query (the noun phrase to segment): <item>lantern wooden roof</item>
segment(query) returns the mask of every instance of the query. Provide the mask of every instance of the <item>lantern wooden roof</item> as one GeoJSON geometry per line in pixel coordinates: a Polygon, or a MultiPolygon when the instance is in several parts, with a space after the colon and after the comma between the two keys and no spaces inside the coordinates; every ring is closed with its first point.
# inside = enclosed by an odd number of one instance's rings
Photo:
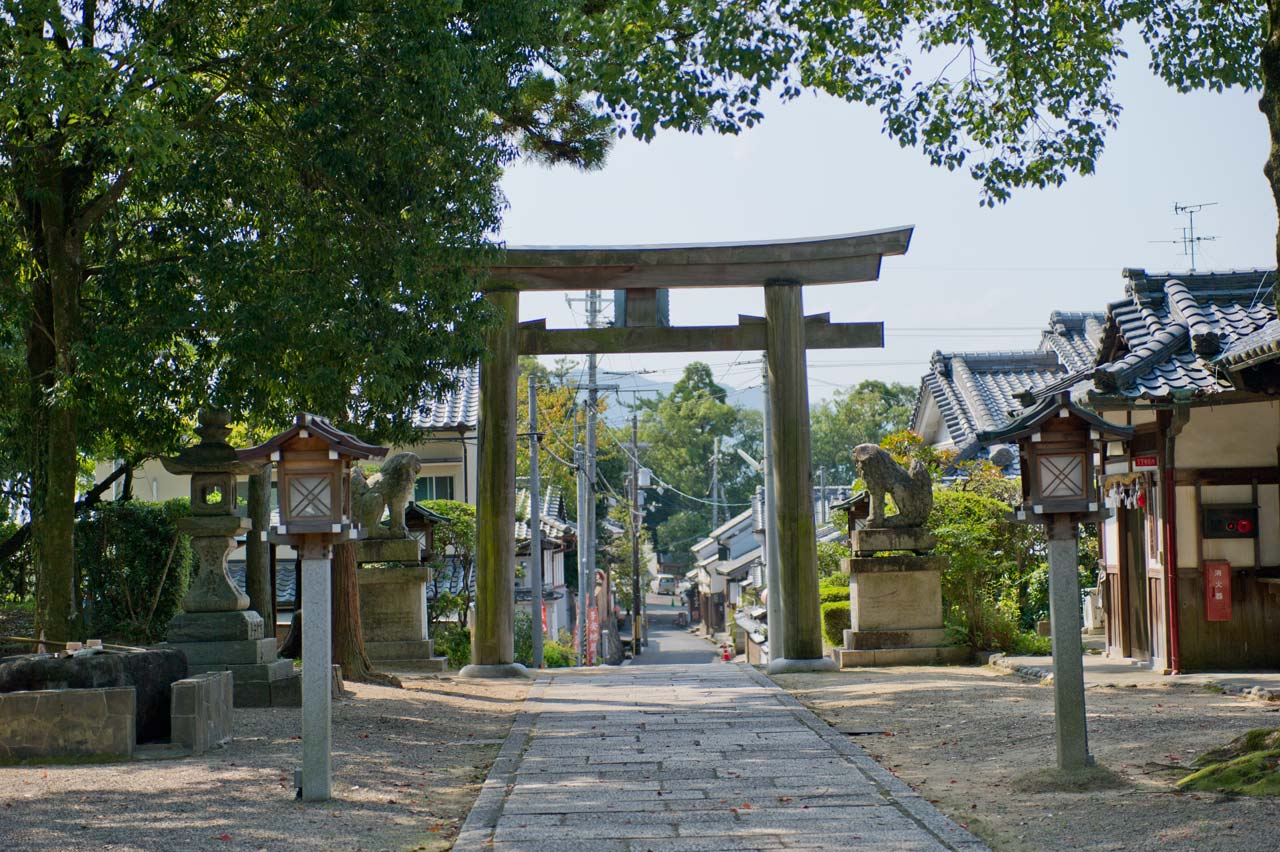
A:
{"type": "Polygon", "coordinates": [[[342,458],[359,459],[382,458],[387,454],[388,448],[365,443],[353,435],[336,428],[327,419],[308,413],[301,413],[296,416],[294,425],[261,444],[238,452],[240,461],[268,461],[288,443],[299,438],[317,438],[328,444],[330,450],[342,458]]]}
{"type": "Polygon", "coordinates": [[[1089,410],[1081,407],[1071,400],[1069,392],[1063,391],[1044,398],[1034,406],[1024,411],[1003,428],[978,433],[977,440],[983,444],[1007,443],[1028,437],[1040,431],[1043,425],[1054,418],[1062,416],[1064,412],[1079,418],[1085,422],[1102,437],[1113,440],[1126,440],[1133,436],[1134,428],[1114,425],[1089,410]]]}

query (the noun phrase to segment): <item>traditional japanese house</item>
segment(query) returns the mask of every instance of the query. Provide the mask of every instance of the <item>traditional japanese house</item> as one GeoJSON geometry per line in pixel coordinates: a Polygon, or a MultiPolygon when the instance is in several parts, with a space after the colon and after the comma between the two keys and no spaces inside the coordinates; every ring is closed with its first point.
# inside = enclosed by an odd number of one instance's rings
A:
{"type": "MultiPolygon", "coordinates": [[[[555,639],[562,630],[570,630],[572,625],[570,595],[566,583],[566,555],[577,550],[577,533],[575,524],[568,520],[563,498],[559,488],[548,486],[540,501],[542,557],[542,575],[543,617],[548,637],[555,639]]],[[[533,598],[530,584],[531,560],[530,546],[531,508],[530,491],[526,488],[517,491],[515,535],[517,563],[520,569],[516,581],[515,592],[517,601],[526,604],[533,598]]],[[[576,573],[576,565],[571,569],[576,573]]]]}
{"type": "Polygon", "coordinates": [[[1140,661],[1167,672],[1280,666],[1280,400],[1280,327],[1268,293],[1275,276],[1266,270],[1219,273],[1155,274],[1126,269],[1126,297],[1108,307],[1098,363],[1076,377],[1093,381],[1087,403],[1112,422],[1136,428],[1130,445],[1109,444],[1106,462],[1107,501],[1115,510],[1101,537],[1108,654],[1140,661]]]}
{"type": "Polygon", "coordinates": [[[997,430],[1010,422],[1011,411],[1021,408],[1018,393],[1045,389],[1094,366],[1105,314],[1052,312],[1047,329],[1042,333],[1039,345],[1031,351],[934,353],[921,385],[910,426],[930,447],[955,451],[957,463],[974,459],[993,461],[1009,475],[1017,475],[1017,453],[1007,445],[982,447],[976,439],[977,432],[997,430]]]}

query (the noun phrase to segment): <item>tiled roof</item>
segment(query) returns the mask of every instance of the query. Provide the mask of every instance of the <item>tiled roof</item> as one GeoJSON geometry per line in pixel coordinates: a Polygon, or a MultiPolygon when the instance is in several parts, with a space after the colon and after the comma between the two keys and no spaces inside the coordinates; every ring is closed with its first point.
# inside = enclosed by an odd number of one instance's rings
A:
{"type": "Polygon", "coordinates": [[[1099,365],[1092,375],[1096,386],[1093,398],[1132,399],[1198,398],[1235,389],[1228,372],[1279,356],[1276,310],[1265,299],[1272,272],[1264,270],[1174,274],[1170,273],[1149,274],[1140,269],[1127,269],[1126,298],[1109,305],[1099,365]]]}
{"type": "Polygon", "coordinates": [[[1103,332],[1104,313],[1054,311],[1051,315],[1038,349],[1022,351],[949,353],[935,352],[931,360],[931,369],[923,378],[912,420],[912,428],[921,431],[925,396],[930,395],[938,409],[960,461],[975,458],[990,458],[1011,473],[1016,471],[1017,455],[1007,448],[983,448],[976,440],[976,432],[999,429],[1009,422],[1013,412],[1021,410],[1025,400],[1049,391],[1064,383],[1077,384],[1079,379],[1069,379],[1075,372],[1092,369],[1103,332]]]}
{"type": "MultiPolygon", "coordinates": [[[[295,577],[295,567],[293,563],[281,560],[277,565],[276,588],[276,605],[291,608],[295,607],[296,592],[295,577]]],[[[246,564],[242,561],[228,562],[228,572],[237,588],[247,594],[246,583],[246,564]]]]}
{"type": "Polygon", "coordinates": [[[424,400],[414,418],[414,427],[426,431],[458,430],[462,429],[473,430],[477,428],[479,412],[479,364],[455,372],[456,386],[433,400],[424,400]]]}
{"type": "Polygon", "coordinates": [[[1070,373],[1094,367],[1106,317],[1105,313],[1053,311],[1050,316],[1048,329],[1042,333],[1040,351],[1052,351],[1057,354],[1062,365],[1070,373]]]}
{"type": "MultiPolygon", "coordinates": [[[[576,534],[576,525],[567,520],[562,494],[557,486],[548,486],[540,502],[541,532],[544,541],[551,540],[561,541],[576,534]]],[[[526,488],[517,490],[516,505],[515,539],[518,544],[528,542],[530,538],[530,526],[529,521],[531,506],[530,491],[526,488]]]]}

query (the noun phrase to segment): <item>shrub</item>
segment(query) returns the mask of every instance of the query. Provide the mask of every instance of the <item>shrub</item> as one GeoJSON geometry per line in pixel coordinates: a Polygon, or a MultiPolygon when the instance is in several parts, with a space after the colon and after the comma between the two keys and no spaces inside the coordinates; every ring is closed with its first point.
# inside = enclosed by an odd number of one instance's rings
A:
{"type": "Polygon", "coordinates": [[[1030,575],[1034,568],[1032,531],[1008,520],[1009,507],[1000,501],[974,493],[951,489],[939,489],[934,496],[934,506],[929,523],[938,540],[937,553],[947,556],[948,564],[942,578],[942,592],[947,625],[960,640],[975,650],[1014,650],[1021,632],[1019,603],[1025,599],[1030,575]]]}
{"type": "Polygon", "coordinates": [[[842,582],[838,584],[823,582],[819,587],[819,600],[821,604],[842,601],[848,602],[850,593],[848,584],[842,582]]]}
{"type": "Polygon", "coordinates": [[[84,582],[86,625],[91,636],[147,645],[161,639],[179,607],[196,563],[188,538],[177,531],[177,520],[189,514],[189,500],[178,499],[159,504],[137,501],[101,503],[77,522],[75,532],[76,560],[84,582]]]}
{"type": "Polygon", "coordinates": [[[821,605],[821,611],[823,634],[829,644],[835,647],[842,647],[844,642],[843,631],[851,627],[850,602],[846,596],[845,600],[828,602],[821,605]]]}
{"type": "Polygon", "coordinates": [[[455,624],[442,625],[437,631],[434,646],[435,653],[442,653],[447,657],[449,668],[456,670],[468,665],[471,661],[471,635],[468,629],[455,624]]]}
{"type": "MultiPolygon", "coordinates": [[[[533,665],[532,631],[533,618],[531,613],[525,610],[517,610],[514,622],[514,644],[515,662],[528,666],[533,665]]],[[[561,630],[562,642],[544,638],[543,649],[543,660],[545,668],[559,668],[572,666],[575,658],[570,638],[568,642],[562,641],[568,637],[567,631],[561,630]]]]}
{"type": "Polygon", "coordinates": [[[841,559],[852,557],[852,552],[849,547],[838,542],[818,542],[817,546],[818,562],[818,572],[823,581],[830,579],[841,580],[841,559]]]}
{"type": "Polygon", "coordinates": [[[547,668],[561,668],[573,666],[575,657],[572,646],[549,640],[544,643],[544,663],[547,668]]]}

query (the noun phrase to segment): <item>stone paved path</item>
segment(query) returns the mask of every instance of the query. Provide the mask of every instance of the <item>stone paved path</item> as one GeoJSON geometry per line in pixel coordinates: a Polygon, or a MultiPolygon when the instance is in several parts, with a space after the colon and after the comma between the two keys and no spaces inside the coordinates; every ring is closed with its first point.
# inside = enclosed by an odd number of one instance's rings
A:
{"type": "Polygon", "coordinates": [[[454,852],[745,852],[749,850],[986,850],[985,846],[934,808],[854,745],[749,666],[720,663],[588,670],[540,677],[501,751],[454,848],[454,852]]]}

